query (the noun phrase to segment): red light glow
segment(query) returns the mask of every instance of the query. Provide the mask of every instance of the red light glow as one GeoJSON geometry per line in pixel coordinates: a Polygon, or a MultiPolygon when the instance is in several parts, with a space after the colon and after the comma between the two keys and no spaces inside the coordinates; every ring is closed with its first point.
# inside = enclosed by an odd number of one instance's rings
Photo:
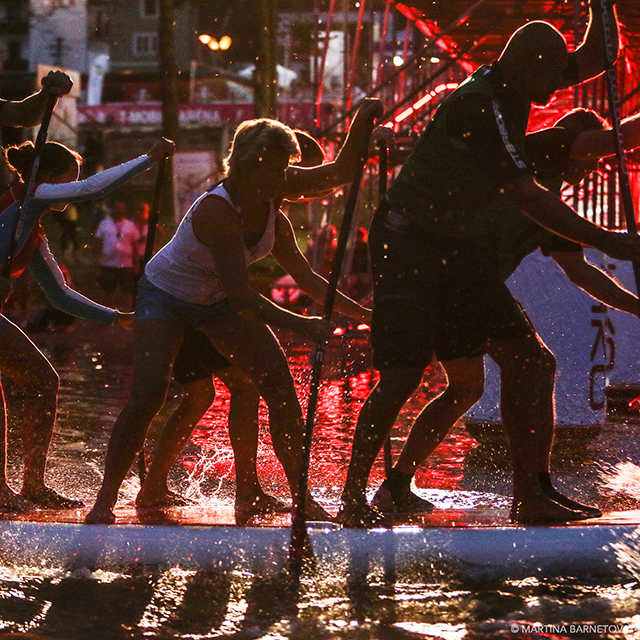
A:
{"type": "Polygon", "coordinates": [[[460,84],[452,81],[451,83],[444,83],[437,86],[437,87],[417,101],[410,107],[394,117],[394,121],[398,123],[410,116],[419,109],[424,106],[440,93],[447,90],[455,90],[460,84]]]}

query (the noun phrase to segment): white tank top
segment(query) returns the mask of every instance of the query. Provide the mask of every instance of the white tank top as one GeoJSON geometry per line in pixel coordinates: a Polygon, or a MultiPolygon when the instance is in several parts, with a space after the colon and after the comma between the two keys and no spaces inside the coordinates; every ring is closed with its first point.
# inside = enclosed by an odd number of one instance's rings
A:
{"type": "MultiPolygon", "coordinates": [[[[193,231],[192,222],[193,213],[206,197],[217,196],[226,200],[241,219],[243,213],[234,203],[222,182],[212,187],[197,199],[184,217],[170,242],[161,249],[148,263],[145,270],[146,277],[156,287],[184,301],[200,304],[211,304],[226,298],[227,294],[222,286],[216,269],[212,250],[197,239],[193,231]]],[[[271,254],[275,240],[275,230],[276,208],[274,202],[270,202],[270,210],[265,232],[256,244],[250,248],[245,247],[245,260],[248,265],[271,254]]]]}

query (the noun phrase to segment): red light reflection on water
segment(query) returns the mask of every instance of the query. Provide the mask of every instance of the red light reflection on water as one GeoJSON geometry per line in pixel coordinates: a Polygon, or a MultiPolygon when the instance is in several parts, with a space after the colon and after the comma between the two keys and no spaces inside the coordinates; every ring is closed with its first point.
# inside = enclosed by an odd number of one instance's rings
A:
{"type": "MultiPolygon", "coordinates": [[[[377,373],[371,367],[367,342],[361,339],[344,338],[334,341],[328,349],[317,409],[310,469],[310,486],[314,492],[320,491],[328,496],[338,497],[344,484],[350,454],[352,437],[361,408],[377,380],[377,373]]],[[[227,428],[227,417],[230,394],[222,383],[216,379],[216,399],[194,431],[191,443],[200,448],[200,454],[185,456],[181,463],[192,472],[203,456],[207,456],[206,473],[226,478],[233,478],[234,464],[227,428]]],[[[465,454],[478,443],[459,429],[454,429],[416,476],[417,485],[424,487],[450,490],[456,487],[462,478],[465,454]]],[[[263,402],[260,408],[258,462],[260,479],[266,490],[282,491],[286,484],[284,473],[273,451],[268,426],[268,411],[263,402]]],[[[429,368],[425,374],[422,388],[403,410],[394,430],[394,457],[398,452],[395,448],[398,436],[400,447],[413,421],[428,398],[443,391],[445,381],[439,371],[429,368]]],[[[302,407],[305,414],[310,374],[308,345],[292,344],[285,347],[302,407]]],[[[379,456],[371,475],[371,484],[376,487],[384,478],[383,456],[379,456]]]]}

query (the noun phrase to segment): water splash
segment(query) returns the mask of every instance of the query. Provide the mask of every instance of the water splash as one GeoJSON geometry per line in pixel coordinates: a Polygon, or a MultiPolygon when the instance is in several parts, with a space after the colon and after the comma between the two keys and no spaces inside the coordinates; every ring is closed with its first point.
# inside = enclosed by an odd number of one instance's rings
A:
{"type": "Polygon", "coordinates": [[[606,469],[601,472],[602,479],[604,487],[612,491],[640,501],[640,466],[628,461],[626,462],[619,462],[606,469]]]}

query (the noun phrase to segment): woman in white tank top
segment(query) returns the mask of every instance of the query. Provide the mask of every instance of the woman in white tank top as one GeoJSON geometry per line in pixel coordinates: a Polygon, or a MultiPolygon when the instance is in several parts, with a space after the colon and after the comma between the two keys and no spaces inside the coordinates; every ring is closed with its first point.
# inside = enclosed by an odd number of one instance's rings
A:
{"type": "MultiPolygon", "coordinates": [[[[365,100],[354,120],[344,145],[335,161],[307,170],[289,165],[300,153],[293,131],[278,122],[266,119],[244,122],[236,132],[230,153],[226,161],[227,177],[222,188],[203,194],[189,211],[169,245],[154,258],[143,281],[144,296],[139,295],[135,327],[134,380],[131,395],[114,426],[106,458],[104,478],[95,505],[85,520],[89,523],[114,523],[113,509],[121,483],[144,443],[148,426],[163,403],[170,380],[172,364],[180,347],[185,324],[190,324],[205,333],[217,349],[253,383],[269,408],[270,428],[275,451],[285,471],[295,501],[300,468],[304,422],[287,360],[269,325],[289,329],[317,342],[331,336],[331,325],[321,318],[301,316],[278,306],[250,287],[246,268],[257,246],[261,254],[274,238],[269,252],[315,300],[323,301],[328,283],[311,269],[298,248],[290,221],[273,207],[280,199],[312,195],[350,182],[355,171],[360,150],[373,118],[382,113],[382,104],[376,100],[365,100]]],[[[344,296],[336,296],[336,310],[369,321],[368,311],[344,296]]],[[[306,502],[309,519],[326,519],[330,517],[309,495],[306,502]]]]}

